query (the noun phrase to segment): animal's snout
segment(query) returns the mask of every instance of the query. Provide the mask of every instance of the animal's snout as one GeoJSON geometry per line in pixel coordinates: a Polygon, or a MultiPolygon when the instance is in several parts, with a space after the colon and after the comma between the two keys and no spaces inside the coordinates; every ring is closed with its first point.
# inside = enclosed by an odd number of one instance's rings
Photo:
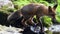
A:
{"type": "Polygon", "coordinates": [[[52,23],[55,24],[59,23],[58,22],[56,19],[52,19],[52,23]]]}

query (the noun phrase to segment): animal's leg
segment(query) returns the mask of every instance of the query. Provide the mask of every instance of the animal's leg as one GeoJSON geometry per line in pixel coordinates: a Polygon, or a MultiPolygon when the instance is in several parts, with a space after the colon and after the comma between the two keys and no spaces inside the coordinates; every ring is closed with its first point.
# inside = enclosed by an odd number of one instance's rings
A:
{"type": "Polygon", "coordinates": [[[33,18],[34,23],[38,23],[37,20],[38,19],[33,18]]]}
{"type": "Polygon", "coordinates": [[[44,30],[43,25],[41,19],[38,19],[41,17],[37,16],[37,21],[39,22],[38,25],[40,25],[41,29],[41,32],[45,31],[44,30]]]}
{"type": "Polygon", "coordinates": [[[41,20],[43,24],[43,28],[45,23],[44,21],[44,17],[42,17],[41,20]]]}
{"type": "Polygon", "coordinates": [[[22,25],[25,27],[27,27],[27,24],[26,23],[27,19],[23,19],[22,21],[22,25]]]}
{"type": "Polygon", "coordinates": [[[33,25],[34,22],[33,22],[33,18],[32,17],[28,19],[24,19],[22,20],[22,24],[25,27],[29,26],[28,24],[33,25]],[[27,22],[28,21],[28,22],[27,22]],[[27,23],[28,23],[28,24],[27,23]]]}
{"type": "Polygon", "coordinates": [[[33,25],[34,24],[33,17],[31,17],[28,21],[29,26],[30,25],[33,25]]]}

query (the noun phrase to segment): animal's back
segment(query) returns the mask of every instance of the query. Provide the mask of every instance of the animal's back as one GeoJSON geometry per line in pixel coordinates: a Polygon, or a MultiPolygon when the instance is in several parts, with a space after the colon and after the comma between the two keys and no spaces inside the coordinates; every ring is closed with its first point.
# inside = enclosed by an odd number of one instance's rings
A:
{"type": "Polygon", "coordinates": [[[47,7],[44,4],[34,4],[34,3],[27,5],[22,8],[21,11],[24,17],[27,18],[27,19],[37,14],[46,13],[47,12],[47,7]],[[28,17],[28,18],[27,17],[28,17]]]}

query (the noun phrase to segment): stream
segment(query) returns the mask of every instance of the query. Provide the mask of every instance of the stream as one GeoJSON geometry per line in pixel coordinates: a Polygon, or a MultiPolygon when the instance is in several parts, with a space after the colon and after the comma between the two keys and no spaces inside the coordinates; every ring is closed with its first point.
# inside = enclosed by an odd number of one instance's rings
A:
{"type": "MultiPolygon", "coordinates": [[[[24,31],[22,29],[13,27],[11,26],[8,27],[0,25],[0,34],[23,34],[18,32],[20,31],[24,31]]],[[[48,28],[44,28],[45,33],[48,34],[60,34],[60,25],[56,24],[54,25],[52,25],[48,28]]]]}
{"type": "Polygon", "coordinates": [[[54,24],[56,25],[51,25],[46,32],[46,34],[60,34],[60,24],[54,24]]]}

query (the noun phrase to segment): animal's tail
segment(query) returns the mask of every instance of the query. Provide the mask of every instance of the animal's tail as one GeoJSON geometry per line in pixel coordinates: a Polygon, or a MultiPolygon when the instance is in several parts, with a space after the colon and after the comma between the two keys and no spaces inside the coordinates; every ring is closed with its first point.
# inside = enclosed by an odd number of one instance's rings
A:
{"type": "Polygon", "coordinates": [[[7,21],[17,20],[18,19],[22,17],[21,11],[19,10],[17,11],[12,13],[7,17],[7,21]]]}

